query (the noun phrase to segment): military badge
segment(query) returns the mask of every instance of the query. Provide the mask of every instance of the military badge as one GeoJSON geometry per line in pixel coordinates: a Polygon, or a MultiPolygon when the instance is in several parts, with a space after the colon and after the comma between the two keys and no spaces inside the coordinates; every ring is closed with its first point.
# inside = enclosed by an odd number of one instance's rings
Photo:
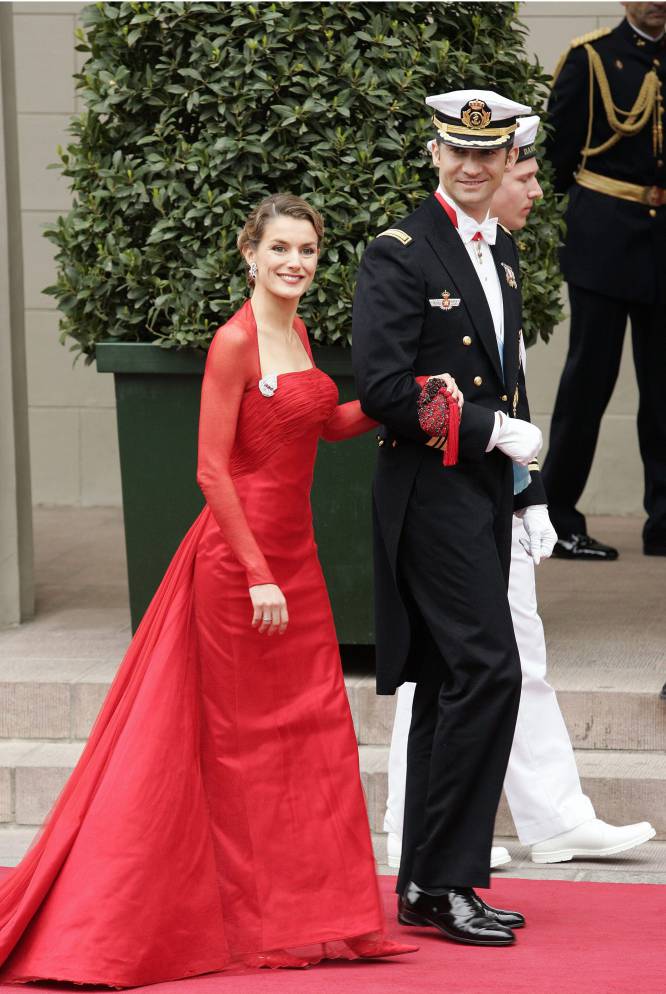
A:
{"type": "Polygon", "coordinates": [[[505,272],[506,280],[509,287],[513,288],[517,288],[517,283],[513,269],[507,264],[502,262],[501,264],[505,272]]]}
{"type": "Polygon", "coordinates": [[[441,297],[429,299],[430,307],[437,307],[445,311],[447,311],[454,307],[459,307],[461,300],[460,298],[452,298],[448,290],[444,290],[441,297]]]}
{"type": "Polygon", "coordinates": [[[485,129],[490,123],[492,114],[484,101],[478,98],[474,98],[466,103],[461,111],[461,121],[465,127],[473,129],[485,129]]]}

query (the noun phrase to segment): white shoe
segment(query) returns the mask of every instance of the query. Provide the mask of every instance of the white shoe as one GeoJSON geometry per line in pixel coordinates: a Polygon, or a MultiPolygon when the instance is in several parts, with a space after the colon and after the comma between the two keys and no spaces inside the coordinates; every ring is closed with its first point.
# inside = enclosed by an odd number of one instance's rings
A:
{"type": "Polygon", "coordinates": [[[490,867],[493,869],[507,864],[511,862],[511,857],[507,849],[502,846],[493,846],[491,850],[491,856],[490,867]]]}
{"type": "Polygon", "coordinates": [[[646,842],[655,836],[656,832],[649,822],[643,822],[625,826],[613,826],[595,818],[584,823],[571,830],[532,846],[531,857],[533,862],[540,864],[569,861],[576,857],[599,857],[610,856],[623,852],[646,842]]]}
{"type": "MultiPolygon", "coordinates": [[[[393,833],[388,833],[387,838],[387,863],[389,867],[395,868],[399,868],[400,864],[401,850],[401,840],[399,836],[393,833]]],[[[508,851],[505,847],[492,847],[491,854],[491,869],[505,865],[512,860],[508,851]]]]}

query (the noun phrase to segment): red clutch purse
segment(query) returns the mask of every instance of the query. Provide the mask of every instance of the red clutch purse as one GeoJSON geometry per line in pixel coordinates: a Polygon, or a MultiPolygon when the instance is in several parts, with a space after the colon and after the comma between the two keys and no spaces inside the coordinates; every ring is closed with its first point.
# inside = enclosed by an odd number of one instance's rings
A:
{"type": "Polygon", "coordinates": [[[445,439],[445,447],[443,463],[446,467],[456,465],[458,460],[460,413],[458,405],[447,388],[444,380],[433,376],[424,383],[417,403],[419,423],[421,428],[432,437],[437,437],[445,439]]]}

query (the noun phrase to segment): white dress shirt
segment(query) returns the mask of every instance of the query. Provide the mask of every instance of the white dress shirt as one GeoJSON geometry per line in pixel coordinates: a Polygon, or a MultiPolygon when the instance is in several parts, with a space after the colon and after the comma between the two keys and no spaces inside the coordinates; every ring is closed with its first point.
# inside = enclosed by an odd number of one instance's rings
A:
{"type": "MultiPolygon", "coordinates": [[[[451,198],[440,184],[437,191],[455,212],[458,220],[458,231],[473,264],[488,303],[498,344],[498,351],[502,354],[504,339],[504,312],[501,286],[490,246],[484,237],[476,241],[472,241],[474,234],[480,229],[480,224],[464,212],[456,202],[451,198]]],[[[497,440],[501,425],[501,413],[495,412],[495,424],[486,449],[487,453],[493,449],[497,440]]]]}
{"type": "Polygon", "coordinates": [[[456,213],[458,220],[458,231],[475,269],[488,303],[500,351],[503,347],[504,337],[504,312],[501,286],[490,246],[484,237],[474,242],[472,237],[480,229],[480,224],[464,212],[452,199],[440,185],[437,191],[456,213]]]}

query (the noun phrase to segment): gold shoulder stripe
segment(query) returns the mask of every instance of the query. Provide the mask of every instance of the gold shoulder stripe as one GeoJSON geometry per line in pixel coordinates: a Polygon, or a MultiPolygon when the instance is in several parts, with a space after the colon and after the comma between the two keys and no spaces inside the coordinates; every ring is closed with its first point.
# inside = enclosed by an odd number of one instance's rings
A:
{"type": "Polygon", "coordinates": [[[571,50],[597,40],[611,32],[612,28],[608,27],[604,27],[589,32],[573,39],[569,46],[562,54],[553,73],[551,86],[554,85],[558,77],[571,50]]]}
{"type": "Polygon", "coordinates": [[[508,235],[511,237],[513,237],[511,230],[499,222],[498,223],[499,227],[508,235]]]}
{"type": "Polygon", "coordinates": [[[378,237],[386,236],[391,237],[401,242],[402,245],[409,245],[413,240],[410,235],[400,229],[392,228],[379,233],[378,237]]]}

